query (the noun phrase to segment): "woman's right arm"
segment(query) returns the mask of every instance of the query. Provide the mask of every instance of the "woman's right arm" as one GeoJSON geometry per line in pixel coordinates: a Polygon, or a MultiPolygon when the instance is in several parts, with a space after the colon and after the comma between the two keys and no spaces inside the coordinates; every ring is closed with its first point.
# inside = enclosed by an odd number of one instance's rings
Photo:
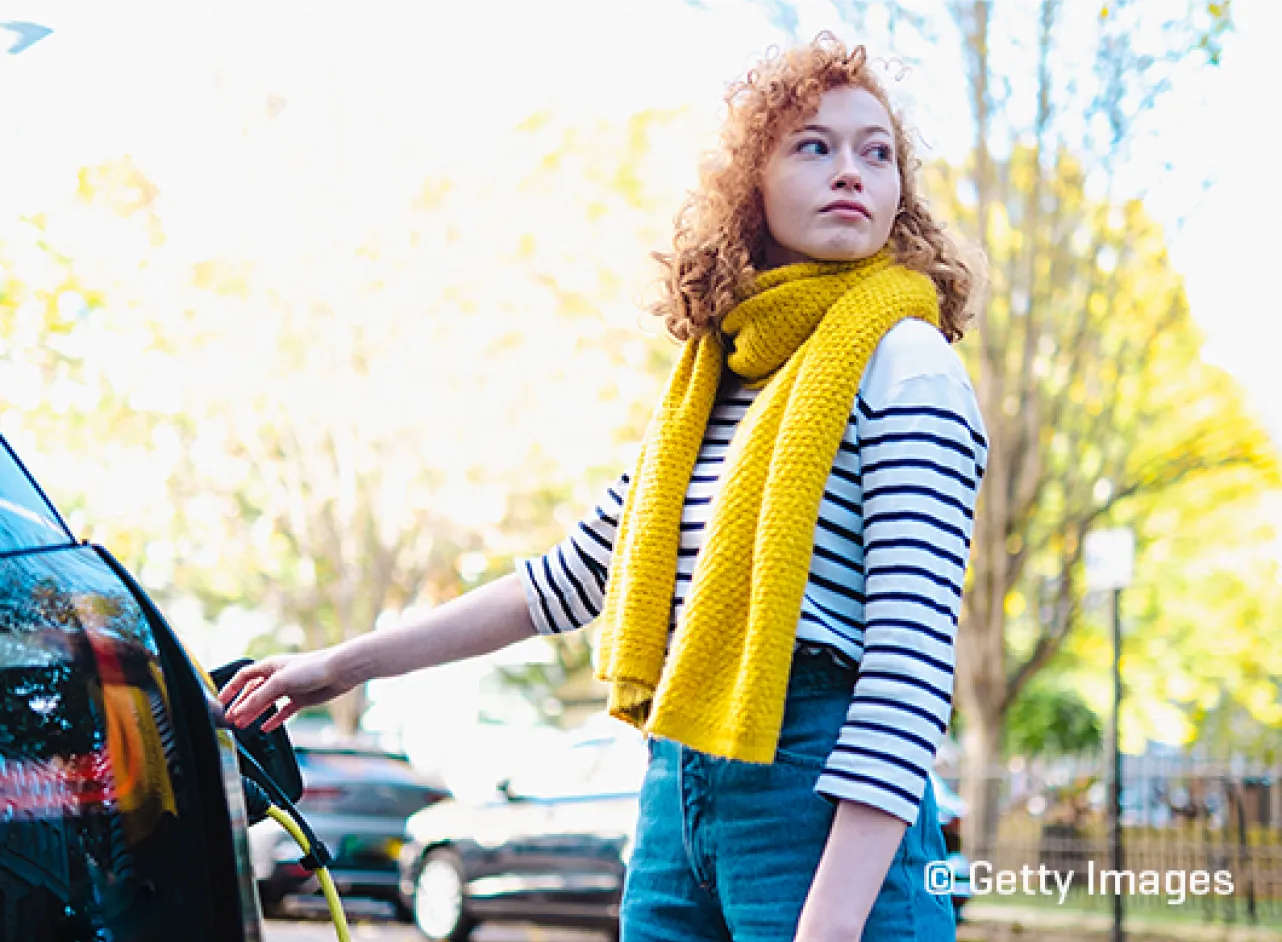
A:
{"type": "Polygon", "coordinates": [[[489,653],[535,635],[535,628],[521,581],[515,572],[446,602],[416,620],[391,629],[375,631],[319,651],[269,657],[243,668],[223,687],[218,698],[227,709],[227,720],[242,727],[254,721],[268,706],[285,699],[277,714],[264,725],[264,731],[274,729],[303,708],[326,702],[372,679],[393,676],[489,653]]]}
{"type": "Polygon", "coordinates": [[[287,700],[263,729],[272,730],[303,708],[326,702],[369,680],[392,676],[490,653],[537,634],[550,635],[583,627],[598,615],[603,601],[618,516],[630,476],[625,472],[608,487],[601,499],[563,542],[541,557],[518,559],[515,572],[442,604],[415,621],[392,629],[376,631],[320,651],[270,657],[241,669],[219,693],[230,721],[242,727],[256,719],[271,704],[287,700]]]}

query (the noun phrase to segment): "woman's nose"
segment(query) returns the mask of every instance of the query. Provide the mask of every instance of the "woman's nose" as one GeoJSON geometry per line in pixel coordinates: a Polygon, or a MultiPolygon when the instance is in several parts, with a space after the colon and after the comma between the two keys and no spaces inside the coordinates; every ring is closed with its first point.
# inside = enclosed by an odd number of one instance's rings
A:
{"type": "Polygon", "coordinates": [[[833,185],[837,188],[846,188],[858,191],[862,189],[862,179],[855,164],[854,158],[841,158],[833,178],[833,185]]]}

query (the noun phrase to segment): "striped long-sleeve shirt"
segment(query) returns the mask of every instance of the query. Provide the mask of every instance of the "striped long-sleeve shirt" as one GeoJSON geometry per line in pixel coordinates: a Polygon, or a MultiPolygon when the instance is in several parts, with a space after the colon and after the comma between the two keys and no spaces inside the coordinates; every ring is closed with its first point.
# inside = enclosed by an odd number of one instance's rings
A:
{"type": "MultiPolygon", "coordinates": [[[[950,716],[954,678],[954,644],[978,489],[988,456],[985,431],[971,383],[957,354],[934,326],[910,318],[891,328],[871,356],[821,500],[808,579],[796,631],[797,644],[824,650],[859,669],[846,719],[815,787],[820,795],[870,804],[912,824],[916,818],[926,780],[950,716]]],[[[542,556],[516,560],[537,632],[549,635],[584,627],[602,611],[615,533],[630,475],[622,473],[564,541],[542,556]]],[[[726,370],[685,498],[671,626],[677,626],[732,434],[756,393],[726,370]]]]}

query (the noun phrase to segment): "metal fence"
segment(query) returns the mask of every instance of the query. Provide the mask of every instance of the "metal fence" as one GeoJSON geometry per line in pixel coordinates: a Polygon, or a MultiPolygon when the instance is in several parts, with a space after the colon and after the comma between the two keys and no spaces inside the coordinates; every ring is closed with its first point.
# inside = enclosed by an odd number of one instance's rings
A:
{"type": "MultiPolygon", "coordinates": [[[[1214,759],[1197,755],[1123,757],[1121,804],[1122,861],[1119,874],[1113,875],[1107,820],[1107,754],[1012,760],[1008,767],[989,770],[998,795],[998,827],[994,845],[986,849],[962,848],[975,859],[986,861],[994,872],[1028,870],[1039,891],[1032,900],[1022,886],[1005,899],[1022,903],[1044,903],[1105,912],[1111,911],[1114,890],[1124,893],[1126,911],[1199,921],[1282,926],[1282,761],[1271,763],[1214,759]],[[1054,901],[1046,899],[1039,884],[1056,887],[1054,901]],[[1060,886],[1067,886],[1063,905],[1058,901],[1060,886]]],[[[960,787],[955,776],[948,783],[960,787]]]]}

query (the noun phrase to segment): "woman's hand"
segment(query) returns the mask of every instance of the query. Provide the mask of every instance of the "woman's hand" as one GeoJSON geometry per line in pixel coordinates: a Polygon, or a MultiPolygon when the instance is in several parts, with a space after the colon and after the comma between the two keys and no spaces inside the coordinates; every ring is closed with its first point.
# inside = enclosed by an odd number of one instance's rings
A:
{"type": "Polygon", "coordinates": [[[226,709],[226,718],[235,726],[244,727],[253,722],[271,705],[284,697],[288,701],[262,726],[265,733],[275,729],[302,709],[328,701],[350,690],[359,683],[359,678],[346,676],[339,670],[333,648],[292,655],[276,655],[244,667],[233,676],[219,693],[219,700],[226,709]]]}

